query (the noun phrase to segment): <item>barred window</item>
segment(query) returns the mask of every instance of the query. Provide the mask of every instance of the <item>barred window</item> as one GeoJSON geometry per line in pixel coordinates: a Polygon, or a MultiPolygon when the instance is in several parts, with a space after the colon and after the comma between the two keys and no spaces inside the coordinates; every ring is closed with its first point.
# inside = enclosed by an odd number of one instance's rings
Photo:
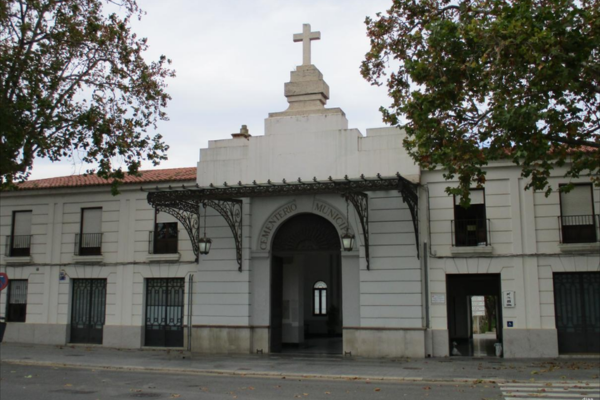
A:
{"type": "Polygon", "coordinates": [[[10,280],[8,289],[6,317],[8,322],[25,322],[26,318],[27,298],[28,284],[28,280],[10,280]]]}
{"type": "Polygon", "coordinates": [[[560,220],[562,243],[592,243],[597,241],[597,217],[594,213],[593,188],[591,184],[576,184],[570,192],[560,194],[561,215],[560,220]]]}

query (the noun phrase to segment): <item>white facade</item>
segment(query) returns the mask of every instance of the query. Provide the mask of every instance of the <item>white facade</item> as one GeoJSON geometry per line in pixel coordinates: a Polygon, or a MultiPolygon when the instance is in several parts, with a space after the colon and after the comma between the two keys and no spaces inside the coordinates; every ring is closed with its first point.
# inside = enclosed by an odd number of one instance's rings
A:
{"type": "MultiPolygon", "coordinates": [[[[501,292],[514,291],[514,307],[502,307],[505,357],[552,357],[558,355],[553,274],[565,272],[600,272],[600,245],[596,231],[596,242],[585,243],[561,244],[561,231],[560,222],[561,212],[560,195],[556,191],[546,197],[544,193],[524,189],[527,182],[521,177],[519,167],[508,163],[494,163],[487,170],[485,189],[485,206],[489,230],[489,246],[459,247],[453,245],[452,219],[454,220],[454,198],[445,194],[445,188],[454,184],[444,180],[440,171],[425,172],[422,176],[422,212],[430,217],[429,224],[423,218],[421,225],[423,233],[422,240],[430,244],[429,263],[429,289],[431,340],[429,345],[433,355],[440,356],[449,355],[447,307],[446,302],[434,301],[444,298],[447,288],[446,283],[448,274],[501,274],[501,292]]],[[[575,192],[567,194],[583,209],[592,204],[596,220],[600,204],[600,188],[585,186],[590,194],[586,199],[575,192]]],[[[550,180],[552,186],[557,189],[559,184],[572,183],[588,184],[590,179],[582,178],[572,181],[561,177],[564,172],[558,169],[550,180]]]]}
{"type": "MultiPolygon", "coordinates": [[[[444,181],[440,171],[420,171],[402,147],[403,132],[394,128],[367,129],[366,135],[349,127],[343,110],[324,108],[330,92],[320,72],[313,65],[302,65],[293,71],[284,91],[291,107],[285,111],[268,115],[263,136],[250,136],[244,131],[230,139],[209,142],[198,163],[196,181],[125,184],[119,197],[111,197],[108,186],[35,189],[2,193],[0,220],[0,268],[13,280],[27,280],[26,315],[25,322],[8,322],[5,341],[61,344],[82,340],[74,327],[80,279],[99,279],[105,287],[105,319],[85,334],[105,346],[135,348],[166,343],[204,353],[247,353],[279,351],[283,345],[295,345],[300,352],[315,337],[341,338],[336,353],[372,357],[418,357],[451,355],[454,341],[473,339],[466,303],[452,307],[448,301],[483,295],[482,288],[467,289],[480,279],[488,279],[499,304],[495,341],[502,342],[505,357],[547,357],[559,354],[553,277],[559,272],[591,272],[600,275],[599,189],[594,187],[590,206],[584,199],[561,208],[558,194],[545,195],[525,189],[518,167],[500,162],[490,166],[481,199],[484,224],[459,229],[454,198],[443,191],[455,183],[444,181]],[[304,193],[242,198],[241,264],[236,258],[236,242],[228,222],[212,208],[201,210],[200,227],[212,240],[211,252],[196,259],[190,238],[180,218],[176,249],[153,255],[149,234],[175,218],[163,212],[158,217],[145,196],[157,185],[164,191],[195,183],[202,188],[294,182],[375,179],[398,174],[418,185],[418,237],[409,207],[398,190],[368,191],[369,264],[367,268],[365,235],[358,212],[338,193],[304,193]],[[567,209],[581,209],[594,218],[595,242],[562,244],[560,219],[567,209]],[[321,315],[315,312],[314,282],[324,282],[327,288],[326,302],[340,309],[321,315]],[[31,211],[29,257],[15,253],[13,237],[27,235],[27,215],[14,216],[17,211],[31,211]],[[101,233],[101,247],[83,254],[76,235],[101,233]],[[176,283],[177,306],[153,294],[152,284],[170,285],[176,283]],[[101,208],[101,227],[84,228],[82,209],[101,208]],[[181,330],[152,330],[155,312],[173,321],[181,330]],[[340,251],[339,237],[347,231],[355,234],[357,243],[352,251],[340,251]],[[326,249],[312,247],[319,240],[329,243],[338,243],[326,249]],[[294,247],[277,247],[282,240],[294,241],[294,247]],[[475,233],[474,242],[460,242],[475,233]],[[460,275],[473,280],[461,285],[460,275]],[[511,304],[504,303],[504,296],[511,296],[511,304]]],[[[7,289],[0,295],[0,314],[14,320],[20,308],[8,306],[7,289]]],[[[559,169],[551,180],[554,187],[566,182],[559,169]]]]}
{"type": "MultiPolygon", "coordinates": [[[[0,210],[1,264],[0,269],[8,274],[10,280],[28,280],[26,323],[8,323],[4,340],[29,343],[64,344],[70,341],[69,333],[72,301],[72,280],[81,278],[106,279],[106,301],[103,345],[119,347],[141,347],[142,341],[144,290],[144,279],[158,277],[184,277],[197,267],[190,243],[184,231],[179,235],[179,252],[175,255],[149,255],[149,232],[154,230],[155,213],[145,199],[146,193],[140,191],[140,185],[125,185],[118,196],[112,197],[109,186],[86,188],[43,189],[3,193],[0,210]],[[81,256],[75,255],[76,237],[80,232],[82,208],[101,207],[102,214],[101,230],[102,234],[101,255],[81,256]],[[14,211],[32,211],[30,257],[7,257],[14,211]]],[[[7,289],[0,292],[0,315],[7,316],[7,289]]]]}

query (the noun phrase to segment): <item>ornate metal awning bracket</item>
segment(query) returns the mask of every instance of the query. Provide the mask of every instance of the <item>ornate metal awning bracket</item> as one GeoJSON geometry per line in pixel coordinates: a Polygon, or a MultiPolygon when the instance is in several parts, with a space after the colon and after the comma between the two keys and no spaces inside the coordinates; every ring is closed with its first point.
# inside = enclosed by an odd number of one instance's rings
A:
{"type": "Polygon", "coordinates": [[[200,206],[205,205],[214,209],[225,219],[232,232],[235,241],[236,251],[236,258],[239,272],[242,268],[242,229],[243,201],[238,199],[230,199],[208,200],[201,197],[182,197],[181,192],[175,191],[158,191],[149,193],[147,198],[150,205],[160,212],[165,212],[173,216],[184,226],[191,240],[193,251],[196,257],[197,262],[199,258],[200,220],[200,206]]]}
{"type": "Polygon", "coordinates": [[[183,225],[189,236],[192,244],[192,248],[197,262],[199,258],[199,247],[200,231],[199,226],[200,215],[199,204],[195,202],[184,201],[173,199],[170,201],[164,201],[160,199],[162,201],[157,201],[157,193],[165,194],[170,192],[156,192],[148,194],[148,203],[158,211],[168,213],[174,217],[183,225]]]}
{"type": "Polygon", "coordinates": [[[418,232],[418,185],[411,182],[397,174],[398,179],[399,177],[398,186],[398,190],[402,197],[404,203],[406,203],[408,207],[411,214],[416,242],[417,258],[420,259],[419,233],[418,232]]]}
{"type": "Polygon", "coordinates": [[[368,271],[370,268],[369,243],[369,232],[368,209],[368,194],[361,192],[348,192],[341,195],[353,205],[356,211],[360,221],[363,233],[365,250],[366,265],[368,271]]]}
{"type": "Polygon", "coordinates": [[[238,199],[228,199],[226,200],[203,200],[202,203],[203,204],[214,209],[225,219],[231,230],[235,241],[236,251],[236,258],[238,265],[238,270],[242,272],[242,243],[243,235],[242,233],[243,221],[242,217],[243,213],[243,201],[238,199]]]}
{"type": "Polygon", "coordinates": [[[221,186],[210,185],[206,187],[195,186],[189,187],[182,185],[180,190],[172,187],[151,189],[147,199],[155,209],[169,213],[180,221],[188,233],[192,242],[193,250],[197,258],[199,254],[199,209],[203,203],[220,213],[227,222],[233,234],[236,246],[236,259],[238,263],[238,270],[242,270],[242,202],[240,198],[326,194],[340,194],[352,203],[358,215],[363,231],[367,269],[370,269],[368,209],[368,197],[366,193],[372,191],[398,190],[411,213],[416,241],[417,257],[420,257],[418,226],[418,186],[397,173],[396,176],[383,177],[379,174],[374,178],[367,178],[363,175],[358,178],[331,179],[304,181],[299,178],[293,182],[274,182],[245,184],[229,185],[225,183],[221,186]]]}

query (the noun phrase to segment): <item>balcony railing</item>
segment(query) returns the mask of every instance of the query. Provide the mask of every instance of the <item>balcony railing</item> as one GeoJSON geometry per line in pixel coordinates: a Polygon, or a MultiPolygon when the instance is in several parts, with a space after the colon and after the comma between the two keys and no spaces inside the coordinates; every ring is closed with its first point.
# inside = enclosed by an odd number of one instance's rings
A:
{"type": "Polygon", "coordinates": [[[459,247],[487,246],[491,245],[490,224],[488,219],[470,219],[466,220],[451,220],[452,230],[452,246],[459,247]]]}
{"type": "Polygon", "coordinates": [[[174,231],[174,237],[172,231],[169,237],[165,237],[164,238],[165,234],[158,231],[149,231],[148,250],[149,254],[176,254],[178,251],[178,231],[174,231]]]}
{"type": "Polygon", "coordinates": [[[600,225],[600,215],[577,215],[575,216],[559,216],[558,218],[560,237],[560,242],[565,244],[574,243],[593,243],[599,240],[598,226],[600,225]]]}
{"type": "Polygon", "coordinates": [[[83,234],[76,234],[75,240],[74,253],[76,255],[84,256],[91,255],[101,255],[102,239],[102,233],[87,233],[83,234]]]}
{"type": "Polygon", "coordinates": [[[5,255],[9,257],[26,257],[30,256],[31,239],[32,235],[10,235],[12,236],[7,236],[6,241],[5,255]]]}

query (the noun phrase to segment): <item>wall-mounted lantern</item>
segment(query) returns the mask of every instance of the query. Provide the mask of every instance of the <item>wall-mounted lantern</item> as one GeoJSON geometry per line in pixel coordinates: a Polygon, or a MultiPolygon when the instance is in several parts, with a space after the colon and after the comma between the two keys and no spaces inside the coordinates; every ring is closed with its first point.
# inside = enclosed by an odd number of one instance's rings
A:
{"type": "Polygon", "coordinates": [[[355,237],[353,234],[349,233],[349,221],[348,217],[349,213],[349,204],[347,196],[346,199],[346,223],[347,221],[345,232],[341,237],[343,249],[345,251],[353,251],[355,237]]]}
{"type": "Polygon", "coordinates": [[[204,213],[204,233],[203,237],[199,239],[199,252],[204,255],[208,254],[210,251],[212,240],[206,236],[206,203],[203,203],[204,213]]]}

